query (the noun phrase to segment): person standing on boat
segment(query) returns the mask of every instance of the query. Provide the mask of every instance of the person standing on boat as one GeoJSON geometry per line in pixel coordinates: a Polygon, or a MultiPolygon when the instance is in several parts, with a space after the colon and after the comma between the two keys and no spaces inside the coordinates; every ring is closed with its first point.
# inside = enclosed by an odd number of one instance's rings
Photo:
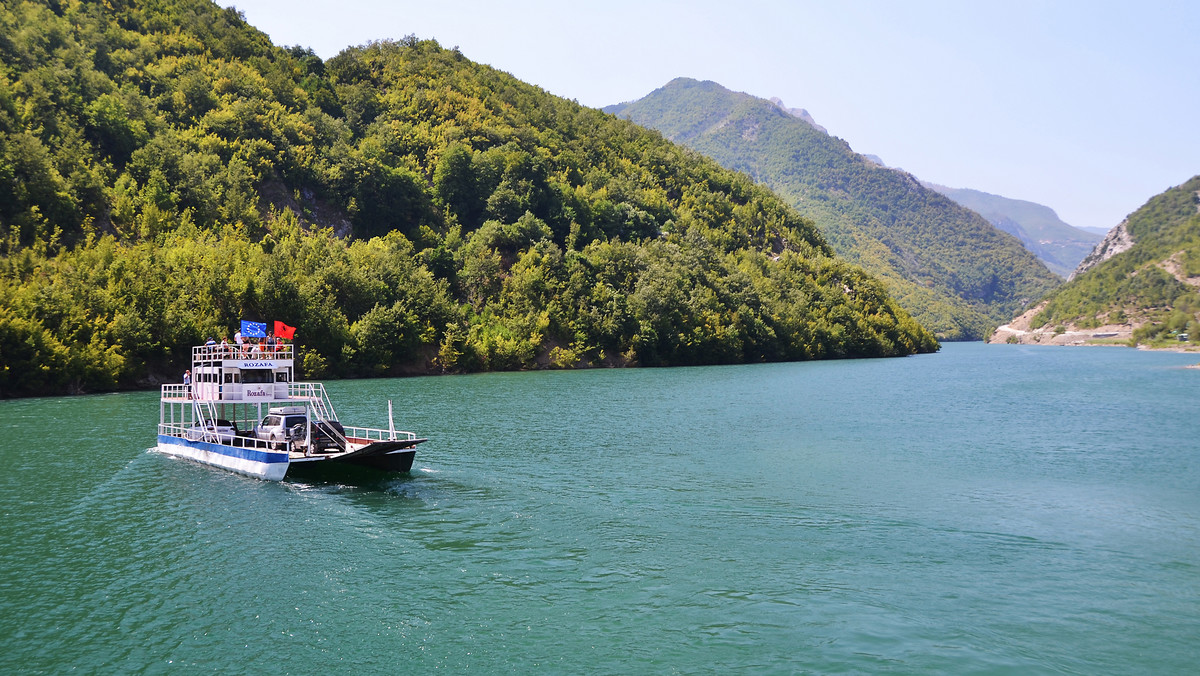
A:
{"type": "Polygon", "coordinates": [[[185,371],[183,378],[183,383],[185,387],[185,391],[188,399],[191,399],[191,378],[190,369],[185,371]]]}
{"type": "Polygon", "coordinates": [[[238,356],[240,357],[244,356],[244,345],[242,332],[239,328],[234,335],[235,343],[237,347],[238,356]]]}

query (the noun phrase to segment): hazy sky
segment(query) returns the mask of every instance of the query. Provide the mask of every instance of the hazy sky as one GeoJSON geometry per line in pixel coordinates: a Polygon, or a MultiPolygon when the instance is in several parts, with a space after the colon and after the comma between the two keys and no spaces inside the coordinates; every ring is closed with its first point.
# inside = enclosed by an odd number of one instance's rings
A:
{"type": "Polygon", "coordinates": [[[1111,228],[1152,196],[1200,172],[1200,1],[965,0],[697,1],[615,0],[591,3],[539,0],[478,1],[468,0],[241,0],[234,5],[277,44],[309,46],[325,59],[350,46],[378,39],[429,38],[555,94],[595,107],[638,99],[678,76],[717,81],[725,87],[807,109],[819,123],[859,152],[873,154],[928,181],[1035,201],[1054,208],[1072,226],[1111,228]]]}

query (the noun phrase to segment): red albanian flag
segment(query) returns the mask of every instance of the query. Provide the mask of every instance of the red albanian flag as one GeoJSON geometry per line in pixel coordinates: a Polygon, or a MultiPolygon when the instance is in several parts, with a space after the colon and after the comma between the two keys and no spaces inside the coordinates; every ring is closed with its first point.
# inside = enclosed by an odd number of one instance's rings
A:
{"type": "Polygon", "coordinates": [[[290,340],[293,338],[296,328],[295,328],[277,320],[274,323],[274,334],[278,337],[290,340]]]}

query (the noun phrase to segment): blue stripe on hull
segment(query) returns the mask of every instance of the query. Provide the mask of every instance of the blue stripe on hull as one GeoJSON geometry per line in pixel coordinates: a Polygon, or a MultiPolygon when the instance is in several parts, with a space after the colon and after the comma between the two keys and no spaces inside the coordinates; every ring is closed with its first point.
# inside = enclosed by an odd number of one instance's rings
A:
{"type": "Polygon", "coordinates": [[[184,438],[167,435],[158,435],[158,450],[167,454],[176,455],[263,479],[274,480],[282,479],[289,465],[289,454],[285,451],[268,451],[260,449],[239,447],[202,441],[191,441],[184,438]]]}

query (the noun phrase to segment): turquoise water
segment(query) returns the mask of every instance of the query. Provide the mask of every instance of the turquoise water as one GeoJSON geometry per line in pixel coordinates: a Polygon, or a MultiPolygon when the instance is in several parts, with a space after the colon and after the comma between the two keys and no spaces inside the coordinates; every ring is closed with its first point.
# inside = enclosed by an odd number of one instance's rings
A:
{"type": "Polygon", "coordinates": [[[398,425],[430,437],[409,476],[341,481],[321,477],[262,482],[149,452],[158,413],[156,392],[0,402],[5,432],[0,442],[0,672],[403,673],[455,672],[630,673],[964,673],[1191,674],[1200,660],[1200,371],[1181,368],[1198,357],[1114,348],[1045,348],[949,343],[940,354],[897,359],[701,368],[548,372],[328,383],[343,420],[386,427],[386,400],[395,401],[398,425]]]}

